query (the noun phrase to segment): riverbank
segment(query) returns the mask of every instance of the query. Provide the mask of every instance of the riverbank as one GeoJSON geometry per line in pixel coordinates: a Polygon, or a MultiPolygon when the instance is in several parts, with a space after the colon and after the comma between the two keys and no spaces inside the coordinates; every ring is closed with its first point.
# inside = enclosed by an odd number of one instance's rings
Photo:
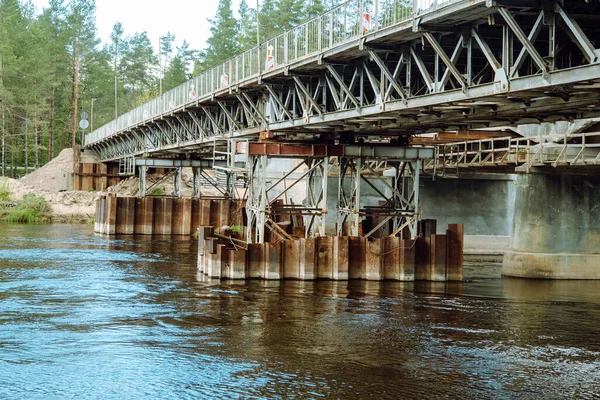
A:
{"type": "Polygon", "coordinates": [[[23,200],[24,196],[30,195],[34,195],[44,199],[50,208],[50,212],[48,216],[48,222],[57,223],[87,223],[94,219],[96,202],[101,192],[64,191],[60,192],[47,191],[21,183],[20,181],[8,178],[0,178],[0,184],[5,185],[9,195],[8,203],[18,204],[23,200]]]}
{"type": "MultiPolygon", "coordinates": [[[[63,150],[50,162],[18,180],[9,178],[0,178],[0,185],[7,194],[5,195],[8,206],[16,206],[23,202],[24,196],[37,196],[45,201],[51,209],[43,219],[52,223],[89,223],[94,219],[96,202],[101,192],[69,190],[72,171],[75,160],[75,152],[69,148],[63,150]]],[[[78,156],[80,162],[95,163],[100,162],[91,154],[85,153],[78,156]]]]}

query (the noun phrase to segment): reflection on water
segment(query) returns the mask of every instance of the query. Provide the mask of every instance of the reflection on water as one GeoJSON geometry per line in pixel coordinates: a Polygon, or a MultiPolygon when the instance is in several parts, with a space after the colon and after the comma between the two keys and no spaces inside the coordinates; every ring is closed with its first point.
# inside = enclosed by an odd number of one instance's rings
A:
{"type": "Polygon", "coordinates": [[[174,240],[122,237],[115,239],[91,235],[89,226],[0,226],[0,398],[128,398],[442,398],[595,398],[600,391],[600,281],[534,281],[498,278],[499,265],[469,265],[466,283],[284,282],[223,282],[207,280],[196,275],[195,242],[187,239],[174,240]]]}

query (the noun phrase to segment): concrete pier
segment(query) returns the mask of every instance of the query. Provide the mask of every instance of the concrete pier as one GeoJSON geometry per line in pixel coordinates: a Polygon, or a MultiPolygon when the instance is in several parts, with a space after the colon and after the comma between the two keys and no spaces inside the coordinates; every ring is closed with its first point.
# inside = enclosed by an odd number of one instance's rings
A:
{"type": "Polygon", "coordinates": [[[516,197],[511,248],[505,255],[503,265],[503,274],[507,276],[543,279],[600,279],[600,201],[600,177],[583,175],[531,173],[519,176],[516,182],[516,197]]]}
{"type": "Polygon", "coordinates": [[[213,227],[199,227],[198,268],[199,272],[211,278],[224,279],[259,279],[272,280],[285,279],[308,280],[340,280],[359,279],[373,281],[391,280],[396,281],[463,281],[462,249],[463,231],[462,224],[449,225],[446,236],[433,234],[428,237],[418,237],[414,240],[403,240],[398,237],[375,238],[371,241],[364,237],[331,236],[307,238],[260,244],[248,244],[246,249],[235,244],[241,240],[235,237],[229,238],[216,234],[213,227]]]}

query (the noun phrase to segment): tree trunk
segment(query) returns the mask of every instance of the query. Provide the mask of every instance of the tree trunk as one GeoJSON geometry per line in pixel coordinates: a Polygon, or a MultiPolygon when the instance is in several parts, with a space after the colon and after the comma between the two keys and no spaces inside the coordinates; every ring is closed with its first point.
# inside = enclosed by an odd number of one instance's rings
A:
{"type": "Polygon", "coordinates": [[[10,150],[11,172],[11,178],[15,180],[15,164],[14,149],[16,148],[15,141],[15,128],[17,125],[16,116],[13,121],[12,128],[12,132],[10,140],[10,150]]]}
{"type": "MultiPolygon", "coordinates": [[[[6,150],[5,133],[5,117],[4,104],[4,100],[1,96],[0,98],[1,116],[2,120],[2,124],[1,129],[2,127],[1,146],[1,154],[2,172],[2,176],[6,176],[6,153],[5,148],[6,150]]],[[[3,77],[2,58],[0,54],[0,89],[4,88],[3,87],[3,77]]]]}
{"type": "Polygon", "coordinates": [[[71,116],[71,122],[70,131],[72,147],[75,147],[76,143],[77,123],[78,99],[79,77],[79,66],[80,62],[79,45],[77,38],[74,48],[74,57],[75,55],[73,74],[73,88],[72,93],[71,116]]]}
{"type": "Polygon", "coordinates": [[[53,84],[51,91],[49,115],[48,134],[48,143],[47,160],[49,161],[54,158],[54,133],[55,111],[55,103],[56,89],[53,84]]]}
{"type": "Polygon", "coordinates": [[[0,100],[1,105],[2,109],[1,111],[2,115],[2,135],[1,139],[2,143],[2,150],[1,148],[2,155],[1,159],[2,165],[2,176],[6,176],[6,155],[5,126],[5,119],[4,102],[0,100]]]}
{"type": "MultiPolygon", "coordinates": [[[[28,174],[28,170],[29,142],[29,123],[28,125],[29,120],[25,118],[25,127],[24,142],[25,140],[24,147],[24,167],[25,175],[28,174]]],[[[26,108],[27,106],[27,101],[26,103],[26,108]]]]}
{"type": "Polygon", "coordinates": [[[34,141],[35,163],[35,167],[36,171],[38,169],[40,165],[39,160],[40,136],[40,129],[37,112],[36,111],[34,118],[35,122],[34,127],[34,141]]]}

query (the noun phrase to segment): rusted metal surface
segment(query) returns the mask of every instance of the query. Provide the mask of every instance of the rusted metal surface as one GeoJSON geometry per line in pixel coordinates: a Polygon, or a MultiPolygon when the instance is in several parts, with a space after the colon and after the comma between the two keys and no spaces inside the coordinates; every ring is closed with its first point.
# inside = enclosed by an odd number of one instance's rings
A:
{"type": "Polygon", "coordinates": [[[97,204],[96,218],[94,232],[105,234],[174,235],[190,235],[200,226],[219,226],[243,225],[243,214],[241,210],[245,202],[225,199],[192,199],[188,198],[152,197],[139,198],[133,197],[119,197],[109,194],[100,197],[97,204]]]}
{"type": "Polygon", "coordinates": [[[325,144],[313,144],[291,143],[274,143],[252,142],[248,144],[248,155],[268,155],[272,157],[316,157],[339,156],[343,155],[343,146],[339,145],[325,144]]]}
{"type": "Polygon", "coordinates": [[[462,224],[450,224],[446,232],[447,242],[447,256],[446,277],[448,281],[462,281],[463,273],[463,248],[464,228],[462,224]]]}
{"type": "MultiPolygon", "coordinates": [[[[211,228],[199,228],[198,271],[213,277],[226,279],[264,279],[269,280],[286,279],[313,280],[317,279],[336,280],[358,279],[376,281],[390,280],[397,281],[462,281],[462,258],[463,226],[458,224],[453,224],[448,227],[447,235],[432,234],[426,237],[421,236],[413,240],[404,240],[398,237],[377,238],[372,240],[362,237],[332,236],[284,241],[275,243],[249,244],[247,250],[233,248],[226,238],[214,234],[211,228]]],[[[422,225],[430,227],[436,225],[431,221],[422,225]]]]}
{"type": "Polygon", "coordinates": [[[115,233],[118,234],[134,234],[135,222],[135,198],[131,197],[123,197],[121,198],[117,198],[117,204],[118,210],[116,222],[115,233]]]}
{"type": "Polygon", "coordinates": [[[80,191],[96,190],[97,191],[106,190],[107,188],[116,184],[121,180],[121,176],[118,173],[118,165],[114,164],[88,163],[75,162],[73,165],[73,170],[71,175],[72,187],[68,189],[80,191]]]}

